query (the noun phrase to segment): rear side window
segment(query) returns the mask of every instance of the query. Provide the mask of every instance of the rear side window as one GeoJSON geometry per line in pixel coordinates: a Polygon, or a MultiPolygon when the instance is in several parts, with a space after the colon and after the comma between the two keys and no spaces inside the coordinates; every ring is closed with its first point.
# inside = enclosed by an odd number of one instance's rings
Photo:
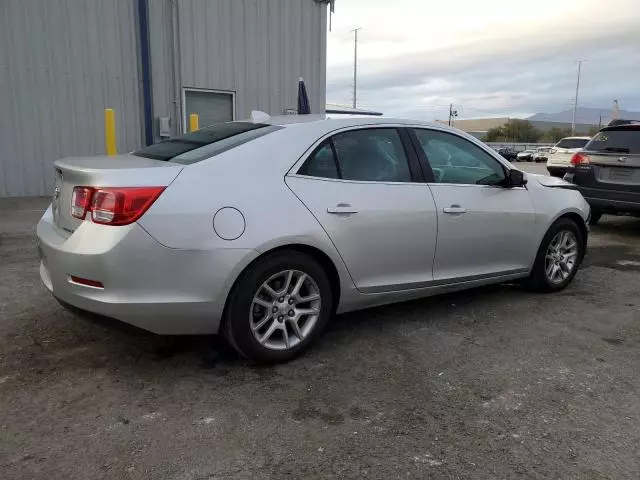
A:
{"type": "Polygon", "coordinates": [[[247,122],[228,122],[218,124],[155,144],[149,146],[133,152],[134,155],[163,161],[170,161],[183,164],[191,164],[206,159],[282,128],[278,126],[247,122]]]}
{"type": "Polygon", "coordinates": [[[582,148],[590,141],[587,139],[574,139],[566,138],[568,139],[563,139],[559,141],[555,147],[569,149],[582,148]]]}
{"type": "Polygon", "coordinates": [[[605,130],[598,133],[587,145],[586,150],[593,151],[602,151],[616,153],[640,154],[640,129],[616,129],[612,130],[605,130]]]}
{"type": "Polygon", "coordinates": [[[299,174],[324,178],[337,178],[358,181],[402,182],[408,182],[412,181],[407,157],[398,131],[393,128],[376,128],[353,130],[337,134],[324,142],[309,158],[298,172],[299,174]]]}
{"type": "Polygon", "coordinates": [[[324,178],[329,178],[333,179],[340,178],[337,168],[337,164],[332,145],[330,141],[326,141],[319,146],[303,166],[298,173],[302,175],[324,178]]]}

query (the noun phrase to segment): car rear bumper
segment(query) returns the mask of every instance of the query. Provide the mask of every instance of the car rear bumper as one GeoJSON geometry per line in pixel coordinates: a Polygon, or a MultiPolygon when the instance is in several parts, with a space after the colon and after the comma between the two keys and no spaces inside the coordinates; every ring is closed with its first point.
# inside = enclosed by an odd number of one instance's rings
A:
{"type": "Polygon", "coordinates": [[[612,195],[603,194],[602,192],[593,193],[583,189],[579,189],[583,194],[584,197],[593,209],[599,210],[603,212],[608,212],[627,213],[635,215],[640,215],[640,202],[627,200],[621,200],[618,198],[612,198],[612,195]]]}
{"type": "Polygon", "coordinates": [[[596,209],[603,212],[622,213],[627,213],[636,215],[640,214],[640,194],[635,192],[616,190],[611,190],[600,188],[591,188],[583,186],[578,183],[575,174],[571,173],[567,173],[565,180],[576,185],[578,189],[592,209],[596,209]]]}
{"type": "Polygon", "coordinates": [[[112,318],[158,334],[204,334],[217,333],[227,295],[239,271],[257,255],[256,251],[241,249],[199,250],[172,249],[162,246],[137,224],[120,227],[97,225],[87,220],[68,238],[58,234],[49,208],[37,226],[38,244],[41,258],[40,273],[42,283],[60,302],[85,311],[112,318]],[[71,276],[101,282],[105,288],[87,286],[73,281],[71,276]]]}

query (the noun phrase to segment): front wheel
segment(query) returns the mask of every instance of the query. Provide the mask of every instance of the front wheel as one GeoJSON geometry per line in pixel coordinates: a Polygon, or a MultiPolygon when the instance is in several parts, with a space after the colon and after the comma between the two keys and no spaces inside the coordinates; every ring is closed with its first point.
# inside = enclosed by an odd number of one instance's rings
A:
{"type": "Polygon", "coordinates": [[[320,335],[333,310],[333,296],[329,280],[324,270],[313,258],[296,251],[284,251],[260,259],[241,274],[232,291],[225,318],[224,331],[230,343],[244,356],[253,361],[264,363],[272,363],[288,361],[306,350],[320,335]]]}
{"type": "Polygon", "coordinates": [[[542,292],[553,292],[562,290],[570,283],[575,276],[584,254],[584,240],[582,232],[574,221],[568,218],[561,218],[552,225],[544,236],[538,251],[531,273],[527,280],[527,285],[534,290],[542,292]]]}

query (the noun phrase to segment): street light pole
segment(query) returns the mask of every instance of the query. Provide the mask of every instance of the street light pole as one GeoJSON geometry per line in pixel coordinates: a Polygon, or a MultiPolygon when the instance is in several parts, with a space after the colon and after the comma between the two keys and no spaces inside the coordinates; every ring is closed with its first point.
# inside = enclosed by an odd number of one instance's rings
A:
{"type": "Polygon", "coordinates": [[[572,125],[571,130],[573,136],[575,133],[576,120],[576,116],[578,104],[579,88],[580,84],[581,66],[582,60],[578,60],[578,71],[576,89],[573,112],[572,121],[572,125]]]}
{"type": "Polygon", "coordinates": [[[357,59],[358,37],[358,30],[362,29],[360,27],[353,29],[354,35],[354,60],[353,83],[353,101],[352,105],[354,109],[356,108],[357,98],[357,59]]]}

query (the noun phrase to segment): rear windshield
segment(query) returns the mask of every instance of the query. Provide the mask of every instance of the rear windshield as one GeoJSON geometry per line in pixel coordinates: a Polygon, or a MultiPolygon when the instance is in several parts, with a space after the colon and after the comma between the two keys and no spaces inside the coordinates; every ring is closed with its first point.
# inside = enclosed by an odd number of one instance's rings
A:
{"type": "Polygon", "coordinates": [[[607,130],[599,132],[589,143],[586,149],[592,151],[603,151],[617,153],[623,153],[640,154],[640,128],[636,129],[623,129],[607,130]]]}
{"type": "Polygon", "coordinates": [[[265,124],[246,122],[227,122],[208,127],[149,146],[133,152],[134,155],[163,161],[170,161],[183,164],[191,164],[206,159],[282,128],[282,127],[265,124]]]}
{"type": "Polygon", "coordinates": [[[589,139],[561,139],[556,145],[556,147],[569,149],[580,148],[584,147],[589,141],[589,139]]]}

